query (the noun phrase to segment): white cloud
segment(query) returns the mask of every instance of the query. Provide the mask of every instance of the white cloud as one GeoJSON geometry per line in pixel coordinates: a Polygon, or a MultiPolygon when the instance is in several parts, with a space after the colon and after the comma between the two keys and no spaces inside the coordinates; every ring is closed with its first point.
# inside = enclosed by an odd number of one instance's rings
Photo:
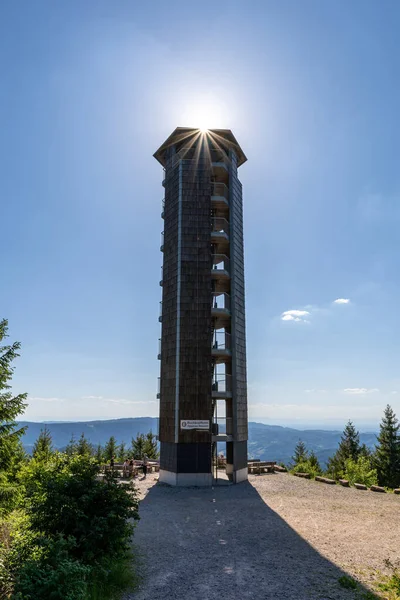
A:
{"type": "Polygon", "coordinates": [[[82,399],[90,400],[93,399],[102,400],[103,398],[103,396],[89,395],[87,396],[83,396],[82,399]]]}
{"type": "Polygon", "coordinates": [[[344,393],[352,395],[360,395],[374,393],[379,392],[379,388],[369,388],[371,389],[365,388],[345,388],[343,391],[344,393]]]}
{"type": "Polygon", "coordinates": [[[391,394],[397,394],[398,392],[394,390],[395,391],[391,391],[391,394]]]}
{"type": "Polygon", "coordinates": [[[286,321],[304,322],[308,322],[306,318],[305,317],[309,316],[310,312],[306,310],[288,310],[290,311],[286,311],[281,314],[281,320],[286,321]]]}
{"type": "Polygon", "coordinates": [[[346,298],[339,298],[333,301],[334,304],[338,304],[342,305],[344,304],[348,304],[350,303],[350,299],[346,298]]]}

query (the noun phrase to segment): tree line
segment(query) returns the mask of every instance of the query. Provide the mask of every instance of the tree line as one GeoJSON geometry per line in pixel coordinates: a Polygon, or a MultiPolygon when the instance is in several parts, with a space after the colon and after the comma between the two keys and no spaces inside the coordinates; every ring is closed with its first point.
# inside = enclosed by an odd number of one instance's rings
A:
{"type": "MultiPolygon", "coordinates": [[[[156,460],[159,456],[158,445],[156,436],[151,431],[145,434],[137,434],[136,438],[132,437],[129,448],[125,442],[118,444],[115,436],[111,436],[105,445],[93,445],[86,437],[84,433],[77,439],[73,436],[63,451],[69,456],[76,455],[91,457],[95,459],[98,464],[108,463],[113,459],[118,462],[124,462],[125,460],[134,459],[141,460],[145,455],[150,459],[156,460]]],[[[49,456],[54,452],[52,436],[46,425],[41,431],[33,447],[32,456],[43,455],[49,456]]]]}
{"type": "MultiPolygon", "coordinates": [[[[96,447],[96,452],[83,435],[76,443],[73,439],[64,452],[54,451],[48,430],[43,430],[35,444],[32,457],[26,454],[21,441],[24,430],[16,421],[26,407],[27,394],[12,395],[11,386],[14,360],[19,356],[20,343],[5,344],[8,328],[4,319],[0,324],[0,599],[9,600],[110,600],[132,585],[135,579],[132,569],[132,553],[130,541],[138,514],[138,501],[135,490],[128,490],[119,485],[111,473],[99,478],[99,459],[114,453],[124,453],[114,440],[109,440],[104,449],[96,447]]],[[[135,450],[145,447],[147,452],[154,437],[149,435],[136,440],[135,450]]]]}
{"type": "Polygon", "coordinates": [[[291,468],[292,472],[306,472],[313,476],[323,474],[333,479],[347,479],[352,483],[362,483],[368,486],[379,484],[392,490],[400,486],[400,424],[391,406],[387,404],[380,426],[380,430],[377,436],[377,442],[373,450],[360,443],[359,433],[351,421],[347,423],[335,454],[328,459],[327,466],[324,474],[314,451],[309,452],[303,441],[299,440],[293,455],[291,468]]]}

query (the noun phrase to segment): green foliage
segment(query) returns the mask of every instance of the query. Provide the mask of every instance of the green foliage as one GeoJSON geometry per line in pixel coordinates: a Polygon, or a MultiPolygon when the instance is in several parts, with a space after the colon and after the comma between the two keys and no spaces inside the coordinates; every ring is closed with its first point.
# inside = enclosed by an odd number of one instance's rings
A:
{"type": "Polygon", "coordinates": [[[71,437],[71,438],[65,449],[65,453],[69,456],[73,456],[72,455],[77,453],[77,443],[74,434],[71,437]]]}
{"type": "Polygon", "coordinates": [[[312,478],[316,478],[314,477],[321,474],[321,473],[320,469],[316,468],[316,466],[311,463],[309,459],[306,460],[298,463],[291,469],[292,474],[293,473],[309,473],[312,478]]]}
{"type": "Polygon", "coordinates": [[[133,530],[127,519],[138,519],[138,504],[135,493],[123,490],[111,476],[102,481],[97,480],[98,467],[94,459],[89,459],[85,456],[74,455],[70,457],[60,454],[54,456],[52,460],[44,465],[32,460],[24,475],[27,498],[26,504],[33,528],[50,538],[61,534],[64,538],[74,537],[77,545],[73,550],[73,557],[87,564],[94,564],[105,556],[110,559],[124,556],[133,530]]]}
{"type": "Polygon", "coordinates": [[[133,456],[136,459],[142,459],[145,453],[145,436],[142,434],[138,434],[136,438],[137,439],[133,438],[132,437],[130,450],[129,454],[133,456]]]}
{"type": "Polygon", "coordinates": [[[308,461],[313,468],[314,468],[317,473],[321,473],[321,467],[318,459],[314,451],[315,450],[312,450],[309,455],[308,461]]]}
{"type": "Polygon", "coordinates": [[[351,459],[356,462],[361,450],[359,439],[359,433],[355,428],[352,422],[349,421],[344,430],[337,450],[333,456],[329,458],[327,465],[327,472],[332,478],[337,479],[344,477],[345,464],[346,460],[351,459]]]}
{"type": "Polygon", "coordinates": [[[99,465],[103,463],[105,459],[104,458],[104,451],[102,446],[100,445],[102,444],[98,444],[94,453],[94,456],[97,464],[99,464],[99,465]]]}
{"type": "Polygon", "coordinates": [[[153,435],[152,431],[151,431],[146,434],[145,439],[144,452],[146,456],[150,459],[158,459],[159,456],[157,440],[155,435],[153,435]]]}
{"type": "Polygon", "coordinates": [[[112,459],[116,457],[118,448],[116,438],[113,436],[111,436],[105,446],[104,451],[104,456],[105,460],[109,462],[112,459]]]}
{"type": "MultiPolygon", "coordinates": [[[[27,394],[20,394],[14,397],[10,390],[11,389],[10,382],[14,370],[12,363],[19,355],[20,344],[16,342],[10,345],[0,346],[0,470],[5,470],[9,468],[12,461],[13,454],[20,439],[26,429],[18,427],[15,419],[25,411],[27,394]]],[[[3,319],[0,323],[0,344],[7,337],[8,329],[8,321],[3,319]]]]}
{"type": "Polygon", "coordinates": [[[52,439],[50,431],[46,427],[41,430],[40,434],[34,445],[32,455],[34,459],[41,460],[49,460],[51,455],[53,452],[52,439]]]}
{"type": "Polygon", "coordinates": [[[400,426],[393,409],[387,404],[380,427],[380,433],[377,438],[378,442],[375,453],[374,460],[378,475],[379,484],[391,488],[397,488],[400,484],[400,437],[399,432],[400,426]]]}
{"type": "Polygon", "coordinates": [[[307,451],[305,443],[301,440],[299,440],[295,448],[293,458],[292,456],[293,466],[299,465],[297,464],[301,463],[304,463],[308,458],[308,451],[307,451]]]}
{"type": "Polygon", "coordinates": [[[125,442],[122,442],[118,447],[117,458],[119,462],[124,462],[127,457],[127,451],[125,442]]]}
{"type": "Polygon", "coordinates": [[[94,451],[93,446],[86,438],[84,433],[82,433],[79,440],[76,445],[76,452],[78,455],[83,456],[89,457],[93,455],[94,451]]]}
{"type": "Polygon", "coordinates": [[[359,456],[357,460],[348,459],[345,461],[344,478],[349,480],[350,484],[359,483],[363,484],[369,487],[372,485],[377,485],[378,481],[376,469],[371,468],[370,459],[364,456],[359,456]]]}
{"type": "Polygon", "coordinates": [[[17,600],[43,600],[44,598],[54,600],[85,600],[87,596],[87,581],[91,569],[75,559],[71,558],[71,550],[76,546],[73,538],[67,540],[61,537],[57,537],[53,539],[41,538],[38,542],[38,547],[42,550],[36,559],[31,559],[25,562],[18,571],[16,577],[13,598],[17,600]]]}
{"type": "Polygon", "coordinates": [[[357,583],[353,578],[346,575],[343,576],[338,579],[339,584],[342,588],[351,590],[355,590],[359,587],[357,583]]]}

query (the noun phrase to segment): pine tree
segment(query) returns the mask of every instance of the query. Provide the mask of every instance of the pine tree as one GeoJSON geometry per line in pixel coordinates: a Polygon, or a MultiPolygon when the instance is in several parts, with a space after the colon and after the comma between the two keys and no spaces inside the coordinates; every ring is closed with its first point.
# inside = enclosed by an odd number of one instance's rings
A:
{"type": "Polygon", "coordinates": [[[77,444],[74,433],[71,437],[71,438],[65,449],[65,453],[70,456],[77,453],[77,444]]]}
{"type": "Polygon", "coordinates": [[[144,446],[144,452],[149,459],[158,459],[159,454],[158,450],[158,446],[156,437],[151,431],[146,434],[144,446]]]}
{"type": "Polygon", "coordinates": [[[126,458],[127,454],[126,446],[125,442],[122,442],[118,447],[117,457],[119,462],[124,462],[126,458]]]}
{"type": "Polygon", "coordinates": [[[53,452],[52,437],[50,432],[46,426],[41,431],[34,445],[32,455],[35,459],[39,460],[48,461],[53,452]]]}
{"type": "Polygon", "coordinates": [[[310,464],[314,470],[320,473],[321,471],[321,467],[317,456],[313,449],[310,453],[308,459],[308,460],[310,464]]]}
{"type": "Polygon", "coordinates": [[[378,444],[375,451],[374,460],[378,475],[379,484],[391,488],[395,488],[400,485],[400,437],[399,432],[400,426],[393,410],[390,405],[387,405],[384,414],[380,427],[380,432],[378,437],[377,435],[378,444]]]}
{"type": "Polygon", "coordinates": [[[304,462],[308,460],[308,452],[305,443],[301,440],[299,439],[294,451],[294,455],[293,455],[292,459],[294,466],[298,465],[300,463],[304,462]]]}
{"type": "Polygon", "coordinates": [[[334,455],[328,459],[327,470],[332,477],[337,479],[341,477],[345,470],[346,460],[351,459],[356,463],[361,451],[359,437],[359,433],[355,428],[352,422],[349,420],[343,432],[338,448],[334,455]]]}
{"type": "Polygon", "coordinates": [[[142,434],[137,434],[137,435],[136,439],[132,437],[131,443],[130,454],[134,456],[134,458],[141,460],[142,458],[145,453],[146,439],[144,435],[142,434]]]}
{"type": "MultiPolygon", "coordinates": [[[[9,383],[12,377],[14,369],[12,363],[19,355],[20,343],[16,342],[10,345],[0,346],[0,470],[6,470],[11,464],[14,452],[25,429],[18,427],[15,419],[25,411],[27,394],[20,394],[14,397],[10,390],[11,387],[9,383]]],[[[8,331],[8,321],[4,319],[0,323],[0,343],[7,337],[8,331]]]]}
{"type": "Polygon", "coordinates": [[[104,456],[106,461],[111,461],[111,459],[115,458],[117,454],[117,444],[115,436],[111,436],[105,446],[104,451],[104,456]]]}
{"type": "Polygon", "coordinates": [[[76,445],[76,452],[78,455],[85,456],[92,456],[93,452],[93,447],[91,443],[87,440],[84,433],[82,433],[76,445]]]}
{"type": "Polygon", "coordinates": [[[104,450],[100,443],[98,445],[94,455],[97,463],[101,465],[104,461],[104,450]]]}

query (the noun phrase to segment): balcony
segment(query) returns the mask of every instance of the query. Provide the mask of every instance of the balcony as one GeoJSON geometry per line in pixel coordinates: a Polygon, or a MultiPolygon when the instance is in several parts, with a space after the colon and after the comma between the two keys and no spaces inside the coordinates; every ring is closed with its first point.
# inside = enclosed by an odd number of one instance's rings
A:
{"type": "Polygon", "coordinates": [[[213,217],[212,220],[212,224],[211,241],[215,244],[223,242],[229,242],[229,225],[228,221],[224,218],[220,217],[213,217]]]}
{"type": "Polygon", "coordinates": [[[228,173],[229,173],[229,165],[230,161],[228,156],[223,150],[217,149],[213,149],[210,151],[212,167],[215,169],[222,169],[228,173]]]}
{"type": "Polygon", "coordinates": [[[159,304],[160,305],[159,312],[159,319],[158,319],[160,323],[162,322],[163,308],[163,303],[161,300],[159,304]]]}
{"type": "Polygon", "coordinates": [[[221,317],[230,317],[231,313],[231,299],[229,294],[221,292],[214,292],[212,295],[212,317],[218,318],[221,317]]]}
{"type": "Polygon", "coordinates": [[[158,360],[161,360],[161,338],[159,338],[159,343],[158,356],[158,360]]]}
{"type": "Polygon", "coordinates": [[[212,254],[212,261],[213,265],[211,274],[213,279],[230,279],[230,262],[228,257],[224,254],[212,254]]]}
{"type": "Polygon", "coordinates": [[[167,169],[163,168],[163,175],[162,184],[165,188],[166,180],[166,170],[167,169]]]}
{"type": "Polygon", "coordinates": [[[230,357],[232,353],[231,352],[231,335],[224,330],[214,330],[212,342],[212,356],[217,359],[220,358],[230,357]]]}
{"type": "Polygon", "coordinates": [[[158,377],[158,385],[156,398],[159,399],[160,399],[161,381],[161,377],[158,377]]]}
{"type": "Polygon", "coordinates": [[[165,203],[165,198],[163,198],[162,201],[162,205],[161,218],[164,219],[165,203]]]}
{"type": "Polygon", "coordinates": [[[162,231],[161,234],[161,240],[160,249],[162,253],[164,250],[164,231],[162,231]]]}
{"type": "Polygon", "coordinates": [[[215,373],[212,382],[212,399],[226,399],[232,397],[232,376],[224,373],[221,374],[215,373]]]}
{"type": "Polygon", "coordinates": [[[162,288],[163,284],[163,266],[161,266],[161,278],[159,284],[162,288]]]}
{"type": "Polygon", "coordinates": [[[229,189],[225,183],[212,182],[211,199],[212,207],[215,209],[225,210],[229,208],[229,189]]]}
{"type": "Polygon", "coordinates": [[[212,442],[225,441],[231,441],[233,434],[233,417],[218,417],[214,416],[213,421],[213,431],[214,433],[212,437],[212,442]]]}

